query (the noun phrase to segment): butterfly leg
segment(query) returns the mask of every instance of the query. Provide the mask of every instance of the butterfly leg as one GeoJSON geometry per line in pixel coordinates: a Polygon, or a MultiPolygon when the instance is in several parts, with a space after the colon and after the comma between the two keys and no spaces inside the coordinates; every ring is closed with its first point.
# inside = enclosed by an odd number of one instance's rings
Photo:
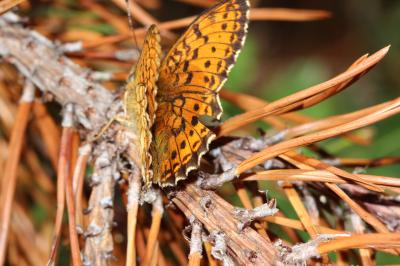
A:
{"type": "Polygon", "coordinates": [[[133,128],[136,124],[136,122],[134,121],[129,120],[124,116],[120,115],[122,116],[118,116],[114,117],[114,120],[121,124],[123,126],[127,128],[133,128]]]}
{"type": "Polygon", "coordinates": [[[99,139],[111,125],[113,122],[117,120],[116,116],[113,117],[108,121],[106,125],[105,125],[101,128],[100,132],[99,132],[95,135],[91,141],[95,141],[99,139]]]}

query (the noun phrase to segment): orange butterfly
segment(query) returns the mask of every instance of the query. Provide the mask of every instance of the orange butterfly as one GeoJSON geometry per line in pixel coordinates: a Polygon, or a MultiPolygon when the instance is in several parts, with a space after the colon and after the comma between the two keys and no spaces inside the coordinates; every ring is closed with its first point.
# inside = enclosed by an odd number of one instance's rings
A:
{"type": "Polygon", "coordinates": [[[208,150],[208,146],[215,136],[201,121],[204,116],[219,119],[222,113],[218,94],[236,60],[238,54],[243,45],[247,31],[249,7],[249,2],[245,0],[224,0],[207,10],[196,19],[168,52],[158,67],[160,55],[159,34],[155,26],[151,27],[145,39],[143,50],[133,75],[134,79],[128,80],[127,88],[124,99],[126,121],[135,124],[135,130],[142,142],[140,155],[143,167],[142,171],[146,184],[156,183],[162,186],[175,185],[179,180],[184,179],[190,171],[198,167],[202,155],[208,150]]]}

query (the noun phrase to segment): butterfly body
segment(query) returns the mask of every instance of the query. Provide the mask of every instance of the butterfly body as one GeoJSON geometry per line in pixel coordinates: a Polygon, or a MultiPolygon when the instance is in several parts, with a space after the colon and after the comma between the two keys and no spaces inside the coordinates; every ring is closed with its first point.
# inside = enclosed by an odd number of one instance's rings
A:
{"type": "Polygon", "coordinates": [[[224,0],[207,10],[195,20],[173,46],[160,63],[158,55],[150,57],[149,51],[159,46],[159,33],[153,25],[146,36],[142,54],[135,71],[133,85],[140,91],[136,92],[126,92],[125,111],[131,120],[140,122],[141,126],[137,130],[143,137],[142,151],[151,159],[143,157],[144,165],[145,181],[148,186],[155,182],[161,186],[175,185],[177,181],[186,178],[188,172],[198,167],[202,155],[207,152],[209,143],[215,138],[214,133],[203,124],[202,117],[210,117],[214,119],[219,119],[222,113],[218,93],[226,80],[229,72],[234,64],[245,39],[248,21],[249,4],[247,0],[224,0]],[[143,121],[143,111],[148,114],[148,122],[143,121]],[[139,114],[142,118],[133,118],[139,114]]]}

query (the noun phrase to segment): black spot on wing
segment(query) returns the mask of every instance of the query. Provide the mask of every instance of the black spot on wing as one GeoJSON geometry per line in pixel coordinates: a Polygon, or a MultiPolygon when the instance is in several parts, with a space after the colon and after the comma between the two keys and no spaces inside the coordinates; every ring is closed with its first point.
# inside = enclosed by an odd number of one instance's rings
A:
{"type": "Polygon", "coordinates": [[[191,122],[192,126],[196,126],[197,125],[199,121],[198,122],[198,117],[194,116],[193,116],[191,120],[191,122]]]}
{"type": "Polygon", "coordinates": [[[189,61],[186,60],[184,63],[183,68],[183,72],[186,72],[189,66],[189,61]]]}
{"type": "Polygon", "coordinates": [[[187,85],[191,83],[193,77],[193,73],[188,73],[187,78],[185,82],[185,85],[187,85]]]}
{"type": "Polygon", "coordinates": [[[177,152],[174,150],[173,152],[172,150],[171,157],[173,160],[176,159],[177,155],[177,152]]]}
{"type": "Polygon", "coordinates": [[[197,37],[201,37],[202,35],[201,31],[199,29],[199,24],[193,24],[193,30],[195,34],[197,37]]]}
{"type": "Polygon", "coordinates": [[[186,146],[186,141],[185,140],[181,142],[180,147],[182,149],[184,149],[186,146]]]}

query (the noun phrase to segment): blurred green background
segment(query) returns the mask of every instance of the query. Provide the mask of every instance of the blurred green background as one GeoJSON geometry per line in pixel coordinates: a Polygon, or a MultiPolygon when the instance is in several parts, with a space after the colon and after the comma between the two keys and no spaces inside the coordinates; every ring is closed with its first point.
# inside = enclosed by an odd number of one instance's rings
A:
{"type": "MultiPolygon", "coordinates": [[[[300,112],[315,118],[321,118],[353,111],[387,101],[399,96],[400,78],[400,1],[388,0],[380,1],[342,0],[327,0],[323,1],[311,0],[286,1],[282,0],[266,1],[256,1],[258,7],[279,7],[305,9],[321,9],[331,12],[332,17],[326,20],[303,22],[285,22],[263,21],[251,22],[247,41],[236,65],[230,75],[226,87],[233,91],[247,93],[271,101],[327,80],[342,72],[358,58],[367,53],[371,54],[390,44],[391,48],[386,57],[373,69],[348,89],[318,105],[300,112]]],[[[343,139],[333,139],[318,143],[334,156],[349,158],[375,158],[387,156],[400,156],[399,142],[400,134],[400,118],[398,115],[359,131],[359,134],[373,134],[373,144],[366,146],[358,146],[343,139]]],[[[202,9],[173,0],[162,1],[162,7],[150,12],[161,21],[176,19],[201,13],[202,9]]],[[[36,16],[51,15],[69,16],[74,27],[85,28],[75,18],[96,15],[88,11],[50,9],[37,8],[36,16]]],[[[365,173],[399,177],[400,164],[382,167],[365,169],[365,173]]],[[[279,206],[290,217],[295,217],[294,211],[284,196],[278,193],[270,186],[265,187],[269,189],[269,196],[277,198],[279,206]]],[[[400,259],[380,252],[377,257],[377,265],[400,263],[400,259]]],[[[224,120],[242,111],[224,102],[224,120]]],[[[109,34],[115,33],[113,28],[106,24],[99,24],[89,30],[109,34]]],[[[77,1],[69,1],[73,7],[79,5],[77,1]]],[[[262,128],[269,130],[265,125],[259,124],[262,128]]]]}
{"type": "MultiPolygon", "coordinates": [[[[249,37],[237,64],[231,74],[227,87],[232,90],[246,93],[272,101],[300,90],[327,80],[342,72],[356,59],[366,53],[373,53],[387,45],[391,45],[389,53],[378,65],[353,85],[341,93],[313,107],[300,112],[315,118],[321,118],[353,111],[387,101],[399,96],[400,80],[400,1],[359,1],[294,1],[258,1],[264,7],[281,7],[319,9],[330,11],[333,17],[326,20],[306,22],[252,22],[250,26],[249,37]]],[[[400,155],[400,117],[397,115],[357,132],[361,134],[373,134],[373,143],[368,146],[358,146],[346,140],[337,138],[318,143],[330,153],[339,157],[354,158],[373,158],[400,155]]],[[[295,213],[285,196],[277,192],[273,186],[266,185],[270,197],[276,197],[280,208],[290,217],[296,217],[295,213]]],[[[366,168],[365,173],[398,177],[400,170],[400,164],[376,168],[366,168]]],[[[379,252],[375,260],[378,265],[384,265],[400,263],[400,258],[379,252]]],[[[241,111],[231,105],[224,103],[225,119],[241,111]]]]}

